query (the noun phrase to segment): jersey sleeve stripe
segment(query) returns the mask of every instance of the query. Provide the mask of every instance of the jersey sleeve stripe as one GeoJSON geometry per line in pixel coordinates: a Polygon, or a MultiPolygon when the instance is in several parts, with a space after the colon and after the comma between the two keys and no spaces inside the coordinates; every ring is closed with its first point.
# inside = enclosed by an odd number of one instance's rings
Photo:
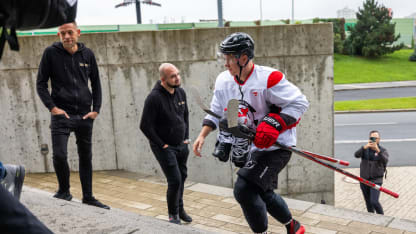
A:
{"type": "Polygon", "coordinates": [[[282,73],[278,71],[275,71],[271,73],[268,78],[267,84],[267,88],[270,88],[277,84],[281,81],[283,77],[283,73],[282,73]]]}

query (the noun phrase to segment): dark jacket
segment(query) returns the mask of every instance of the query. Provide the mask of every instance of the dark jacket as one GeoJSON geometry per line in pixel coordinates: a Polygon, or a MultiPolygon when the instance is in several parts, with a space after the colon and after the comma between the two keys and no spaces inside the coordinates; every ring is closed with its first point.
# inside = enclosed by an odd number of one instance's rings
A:
{"type": "Polygon", "coordinates": [[[365,149],[362,147],[355,152],[354,156],[357,158],[361,158],[360,169],[360,176],[365,179],[371,181],[375,183],[383,183],[383,177],[388,161],[389,155],[386,149],[378,144],[379,150],[380,148],[380,152],[376,157],[376,152],[369,148],[365,149]]]}
{"type": "Polygon", "coordinates": [[[180,144],[189,137],[189,126],[187,101],[185,91],[181,88],[175,88],[175,92],[171,94],[162,86],[160,80],[159,80],[154,87],[146,99],[143,110],[141,119],[140,128],[149,141],[161,147],[165,144],[176,146],[180,144]]]}
{"type": "Polygon", "coordinates": [[[65,111],[69,114],[85,114],[91,111],[91,104],[93,107],[93,111],[99,112],[102,100],[101,87],[98,69],[94,53],[89,49],[85,47],[83,43],[78,43],[78,50],[72,55],[65,50],[61,42],[57,42],[46,48],[42,57],[39,67],[37,79],[37,91],[40,98],[46,107],[50,110],[55,106],[65,111]],[[51,79],[52,90],[50,95],[48,89],[48,80],[51,79]],[[89,88],[88,80],[91,84],[92,94],[89,88]]]}

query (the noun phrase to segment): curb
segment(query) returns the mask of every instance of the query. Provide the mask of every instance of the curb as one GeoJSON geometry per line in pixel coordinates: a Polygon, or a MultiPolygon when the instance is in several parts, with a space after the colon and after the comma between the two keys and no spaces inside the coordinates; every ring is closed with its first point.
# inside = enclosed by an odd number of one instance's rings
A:
{"type": "Polygon", "coordinates": [[[388,82],[384,82],[364,83],[342,84],[334,85],[334,91],[340,91],[359,90],[371,89],[392,88],[397,88],[412,87],[416,87],[416,81],[412,80],[410,81],[404,81],[388,82]]]}

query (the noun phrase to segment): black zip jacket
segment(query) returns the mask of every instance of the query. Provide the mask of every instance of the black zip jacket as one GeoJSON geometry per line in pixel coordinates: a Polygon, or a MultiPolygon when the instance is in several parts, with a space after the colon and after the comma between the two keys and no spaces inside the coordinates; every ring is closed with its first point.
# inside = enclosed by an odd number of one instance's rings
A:
{"type": "Polygon", "coordinates": [[[46,107],[50,110],[55,106],[65,111],[69,114],[79,114],[83,115],[91,111],[91,105],[93,106],[92,110],[98,112],[100,111],[102,99],[101,87],[98,69],[94,54],[90,49],[85,47],[83,43],[78,43],[78,50],[72,55],[65,50],[61,42],[55,42],[53,45],[46,48],[42,57],[39,67],[37,79],[37,91],[40,98],[46,107]],[[48,89],[48,80],[51,79],[52,90],[50,95],[48,89]],[[89,79],[91,84],[92,94],[88,85],[89,79]]]}
{"type": "Polygon", "coordinates": [[[189,126],[187,101],[185,91],[181,88],[175,88],[175,92],[171,94],[161,85],[161,81],[159,80],[154,87],[146,99],[143,110],[141,119],[140,128],[149,141],[161,147],[166,144],[173,146],[179,145],[189,137],[189,126]]]}
{"type": "Polygon", "coordinates": [[[371,181],[375,183],[383,183],[383,177],[388,161],[389,155],[386,149],[378,144],[379,150],[380,148],[380,152],[376,157],[376,152],[369,148],[365,149],[362,147],[355,152],[354,156],[357,158],[361,158],[360,169],[360,176],[365,179],[371,181]]]}

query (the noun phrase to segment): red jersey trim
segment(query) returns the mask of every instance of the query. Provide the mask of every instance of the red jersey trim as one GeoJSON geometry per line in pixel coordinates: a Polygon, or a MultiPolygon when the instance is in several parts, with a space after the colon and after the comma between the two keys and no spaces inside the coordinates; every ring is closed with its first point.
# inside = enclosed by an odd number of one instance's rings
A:
{"type": "Polygon", "coordinates": [[[254,65],[255,67],[254,63],[253,66],[246,80],[241,84],[237,81],[236,77],[234,77],[235,82],[240,85],[244,85],[251,76],[254,70],[254,65]]]}
{"type": "Polygon", "coordinates": [[[283,73],[282,73],[278,71],[275,71],[271,73],[268,78],[267,84],[267,88],[270,88],[277,84],[281,81],[283,77],[283,73]]]}

